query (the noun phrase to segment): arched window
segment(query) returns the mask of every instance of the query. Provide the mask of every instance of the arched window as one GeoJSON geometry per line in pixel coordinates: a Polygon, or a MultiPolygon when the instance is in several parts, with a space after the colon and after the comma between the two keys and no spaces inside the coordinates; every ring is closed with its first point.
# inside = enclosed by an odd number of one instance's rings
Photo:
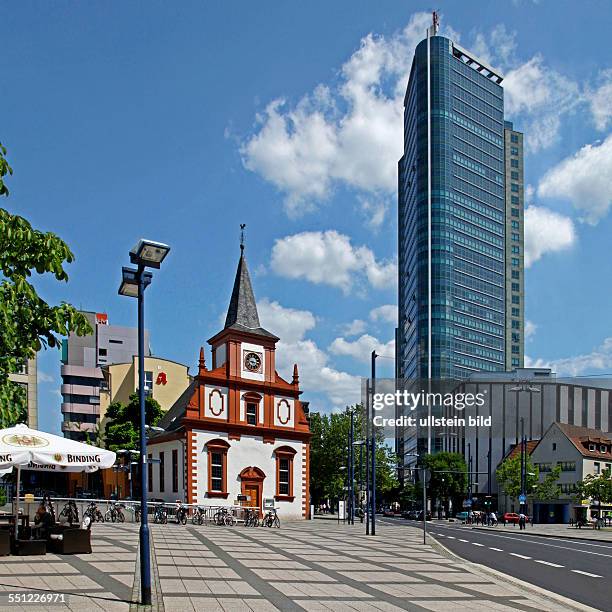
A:
{"type": "Polygon", "coordinates": [[[295,497],[293,492],[294,480],[293,476],[294,458],[296,450],[288,446],[282,446],[274,450],[276,461],[276,492],[275,499],[278,501],[293,501],[295,497]]]}
{"type": "Polygon", "coordinates": [[[230,446],[229,443],[221,439],[210,440],[206,445],[208,460],[208,484],[207,497],[218,497],[227,498],[228,494],[227,487],[227,453],[230,446]]]}

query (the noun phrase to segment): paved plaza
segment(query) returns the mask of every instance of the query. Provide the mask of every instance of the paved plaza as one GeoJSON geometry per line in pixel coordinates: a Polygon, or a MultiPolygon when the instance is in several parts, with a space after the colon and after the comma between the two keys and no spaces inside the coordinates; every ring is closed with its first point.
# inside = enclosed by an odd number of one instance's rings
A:
{"type": "MultiPolygon", "coordinates": [[[[155,594],[154,609],[173,611],[211,610],[263,612],[273,610],[341,611],[450,610],[551,610],[575,609],[570,606],[481,573],[476,568],[422,544],[422,534],[416,527],[404,525],[380,525],[376,537],[365,537],[362,524],[349,527],[328,520],[285,524],[281,529],[205,526],[151,525],[154,547],[154,571],[158,584],[155,594]]],[[[94,524],[93,529],[93,555],[79,555],[0,558],[0,610],[136,610],[138,596],[137,563],[138,525],[94,524]],[[59,592],[66,594],[66,603],[46,606],[8,604],[8,593],[59,592]]]]}

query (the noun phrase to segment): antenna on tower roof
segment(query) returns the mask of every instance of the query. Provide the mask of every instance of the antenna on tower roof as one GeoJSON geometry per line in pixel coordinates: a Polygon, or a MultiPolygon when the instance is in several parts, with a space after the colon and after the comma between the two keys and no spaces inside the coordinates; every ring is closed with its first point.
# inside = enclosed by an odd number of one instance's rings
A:
{"type": "Polygon", "coordinates": [[[433,31],[433,35],[437,35],[439,27],[439,16],[437,11],[433,11],[432,16],[433,25],[432,27],[433,31]]]}
{"type": "Polygon", "coordinates": [[[245,232],[246,224],[240,224],[240,248],[242,252],[244,250],[244,246],[245,232]]]}

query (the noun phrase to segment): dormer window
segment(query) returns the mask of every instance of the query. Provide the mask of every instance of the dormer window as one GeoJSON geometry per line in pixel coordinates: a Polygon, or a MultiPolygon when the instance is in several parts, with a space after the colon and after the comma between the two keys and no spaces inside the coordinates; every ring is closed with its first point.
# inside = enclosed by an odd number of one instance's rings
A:
{"type": "Polygon", "coordinates": [[[602,454],[607,452],[607,446],[602,444],[601,446],[600,444],[600,453],[602,453],[602,454]]]}
{"type": "Polygon", "coordinates": [[[596,450],[596,445],[594,443],[590,443],[589,442],[588,449],[591,452],[595,452],[596,450]]]}

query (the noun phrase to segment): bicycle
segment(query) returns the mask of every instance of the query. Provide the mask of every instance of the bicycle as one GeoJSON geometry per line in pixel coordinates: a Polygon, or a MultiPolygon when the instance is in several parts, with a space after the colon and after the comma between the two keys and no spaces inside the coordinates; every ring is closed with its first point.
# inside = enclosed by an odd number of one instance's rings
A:
{"type": "Polygon", "coordinates": [[[199,507],[196,507],[192,516],[192,524],[195,525],[202,525],[204,521],[205,516],[205,512],[203,508],[199,507]]]}
{"type": "Polygon", "coordinates": [[[153,519],[154,523],[166,524],[168,521],[168,514],[164,504],[160,504],[155,507],[153,519]]]}
{"type": "Polygon", "coordinates": [[[111,502],[110,506],[106,513],[104,517],[107,522],[125,522],[125,516],[122,511],[122,505],[115,502],[111,502]]]}
{"type": "Polygon", "coordinates": [[[139,523],[140,523],[141,518],[140,507],[138,506],[128,505],[130,506],[126,506],[126,510],[133,514],[134,518],[134,522],[139,523]]]}
{"type": "Polygon", "coordinates": [[[215,524],[220,526],[222,525],[233,526],[236,522],[236,520],[226,507],[221,507],[223,508],[219,508],[213,517],[215,524]]]}
{"type": "Polygon", "coordinates": [[[274,527],[276,528],[280,528],[280,520],[276,511],[276,509],[270,509],[265,516],[262,522],[262,526],[265,526],[270,528],[274,527]]]}
{"type": "Polygon", "coordinates": [[[245,509],[245,519],[244,523],[245,527],[258,527],[260,523],[257,510],[249,508],[245,509]]]}
{"type": "Polygon", "coordinates": [[[67,522],[71,525],[79,522],[78,509],[74,500],[69,500],[66,504],[60,513],[59,517],[60,519],[65,518],[67,522]]]}
{"type": "Polygon", "coordinates": [[[84,518],[87,517],[93,522],[104,522],[104,517],[98,507],[96,503],[92,501],[87,508],[84,514],[84,518]]]}
{"type": "Polygon", "coordinates": [[[179,524],[185,525],[187,521],[187,515],[188,511],[187,507],[180,503],[177,506],[175,514],[176,523],[179,524]]]}

